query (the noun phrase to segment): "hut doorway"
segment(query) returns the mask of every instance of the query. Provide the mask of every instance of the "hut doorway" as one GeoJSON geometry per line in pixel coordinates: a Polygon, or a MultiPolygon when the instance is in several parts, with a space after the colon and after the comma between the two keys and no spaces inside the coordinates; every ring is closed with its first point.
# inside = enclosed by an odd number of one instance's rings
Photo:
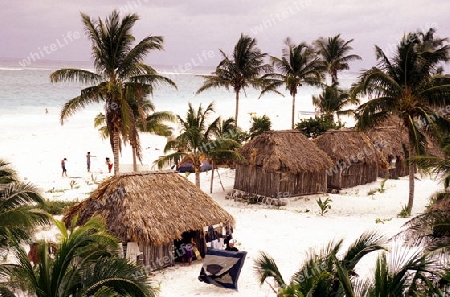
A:
{"type": "MultiPolygon", "coordinates": [[[[190,230],[192,231],[187,231],[182,234],[182,239],[178,240],[174,240],[174,248],[175,262],[186,262],[186,245],[191,243],[193,241],[200,254],[201,257],[204,257],[206,252],[206,246],[204,237],[202,232],[198,230],[194,231],[190,230]]],[[[192,261],[197,259],[197,258],[194,252],[192,261]]]]}

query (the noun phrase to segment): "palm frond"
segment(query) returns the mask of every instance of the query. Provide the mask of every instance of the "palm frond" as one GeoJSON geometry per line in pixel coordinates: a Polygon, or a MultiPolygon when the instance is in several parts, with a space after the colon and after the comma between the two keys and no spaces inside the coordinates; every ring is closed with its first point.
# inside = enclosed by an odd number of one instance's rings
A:
{"type": "Polygon", "coordinates": [[[258,256],[254,261],[254,267],[255,271],[258,276],[259,283],[261,285],[265,282],[268,277],[273,277],[279,286],[282,287],[286,285],[279,270],[273,258],[264,252],[260,252],[258,256]]]}

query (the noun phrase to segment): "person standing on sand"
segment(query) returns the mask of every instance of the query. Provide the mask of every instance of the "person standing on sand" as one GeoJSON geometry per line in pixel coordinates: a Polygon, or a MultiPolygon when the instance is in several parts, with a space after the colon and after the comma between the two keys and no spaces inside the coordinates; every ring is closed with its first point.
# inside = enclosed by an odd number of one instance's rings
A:
{"type": "Polygon", "coordinates": [[[87,171],[89,174],[90,170],[91,160],[90,158],[91,158],[90,152],[87,152],[86,158],[87,166],[87,171]]]}
{"type": "Polygon", "coordinates": [[[110,174],[113,166],[113,163],[111,163],[110,158],[106,157],[106,164],[108,168],[108,171],[110,174]]]}
{"type": "Polygon", "coordinates": [[[66,163],[67,159],[65,158],[61,161],[62,173],[62,177],[66,176],[67,177],[66,163]]]}

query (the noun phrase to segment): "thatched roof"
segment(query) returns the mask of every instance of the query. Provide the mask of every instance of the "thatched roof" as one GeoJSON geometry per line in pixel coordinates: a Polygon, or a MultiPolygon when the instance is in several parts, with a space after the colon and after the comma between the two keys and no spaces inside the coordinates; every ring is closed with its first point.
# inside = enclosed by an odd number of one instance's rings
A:
{"type": "Polygon", "coordinates": [[[372,142],[382,144],[382,149],[381,147],[380,152],[386,159],[389,155],[394,156],[398,156],[405,160],[406,155],[404,150],[408,148],[408,134],[405,128],[401,126],[397,125],[391,126],[385,126],[375,127],[365,132],[372,142]]]}
{"type": "MultiPolygon", "coordinates": [[[[376,127],[365,131],[368,136],[373,140],[384,142],[387,146],[380,152],[385,156],[389,155],[398,156],[405,158],[405,149],[408,150],[408,144],[409,140],[408,132],[402,121],[398,116],[392,115],[382,123],[376,127]]],[[[440,157],[444,157],[444,154],[439,146],[438,141],[426,133],[424,133],[426,141],[425,149],[427,154],[440,157]]]]}
{"type": "Polygon", "coordinates": [[[159,245],[170,242],[176,239],[180,239],[183,232],[193,230],[201,230],[206,226],[229,222],[234,225],[234,218],[216,203],[213,199],[181,175],[172,171],[155,171],[124,174],[110,178],[99,185],[98,189],[93,192],[90,197],[68,209],[64,216],[63,220],[67,225],[76,215],[80,216],[77,224],[81,225],[94,216],[99,216],[104,220],[109,232],[122,240],[150,243],[154,245],[159,245]]]}
{"type": "Polygon", "coordinates": [[[276,172],[278,171],[296,173],[301,172],[315,172],[325,170],[331,167],[333,163],[326,153],[321,150],[311,141],[299,131],[290,130],[284,131],[268,131],[254,138],[239,149],[239,153],[247,160],[248,164],[255,166],[260,166],[265,172],[276,172]]]}
{"type": "Polygon", "coordinates": [[[341,160],[345,161],[348,160],[355,162],[352,160],[359,160],[370,165],[386,167],[386,161],[379,152],[379,148],[374,145],[367,135],[362,132],[358,132],[352,129],[342,129],[340,130],[331,130],[314,139],[315,144],[321,149],[326,152],[335,163],[341,160]]]}

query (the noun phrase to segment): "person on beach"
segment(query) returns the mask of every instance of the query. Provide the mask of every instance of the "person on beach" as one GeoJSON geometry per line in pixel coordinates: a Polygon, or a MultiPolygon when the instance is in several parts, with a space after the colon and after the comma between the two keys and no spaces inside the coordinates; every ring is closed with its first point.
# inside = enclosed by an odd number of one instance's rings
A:
{"type": "Polygon", "coordinates": [[[109,157],[106,157],[106,162],[105,162],[108,168],[108,171],[110,174],[113,166],[113,162],[112,164],[109,157]]]}
{"type": "Polygon", "coordinates": [[[67,159],[65,157],[62,161],[61,159],[62,176],[62,177],[66,176],[67,177],[66,163],[67,159]]]}
{"type": "Polygon", "coordinates": [[[230,251],[237,251],[235,252],[240,251],[233,245],[235,244],[235,240],[234,239],[230,239],[227,246],[225,250],[230,251]]]}
{"type": "Polygon", "coordinates": [[[86,158],[87,166],[87,171],[89,174],[90,170],[91,160],[90,158],[91,158],[90,152],[87,152],[86,158]]]}

